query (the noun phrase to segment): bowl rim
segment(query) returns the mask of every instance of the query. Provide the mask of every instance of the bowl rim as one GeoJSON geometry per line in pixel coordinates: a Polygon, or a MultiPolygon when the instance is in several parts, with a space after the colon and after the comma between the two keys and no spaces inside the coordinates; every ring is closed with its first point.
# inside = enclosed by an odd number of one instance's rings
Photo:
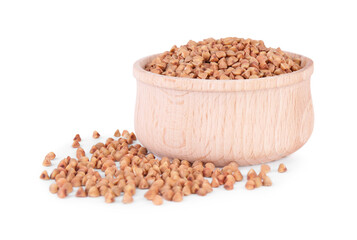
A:
{"type": "Polygon", "coordinates": [[[133,66],[133,74],[137,81],[150,85],[162,88],[184,91],[213,92],[234,92],[260,90],[278,88],[294,85],[304,81],[309,80],[313,72],[313,61],[305,56],[285,51],[284,52],[290,56],[301,58],[303,66],[300,70],[289,73],[268,77],[253,79],[245,79],[241,80],[237,79],[225,80],[218,80],[174,77],[153,73],[148,71],[144,68],[146,64],[160,54],[156,54],[144,57],[136,61],[133,66]]]}

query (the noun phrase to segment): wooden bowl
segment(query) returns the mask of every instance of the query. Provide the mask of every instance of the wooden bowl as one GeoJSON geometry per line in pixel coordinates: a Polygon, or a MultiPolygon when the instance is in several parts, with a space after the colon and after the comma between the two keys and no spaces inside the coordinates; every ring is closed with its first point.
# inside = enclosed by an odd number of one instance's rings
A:
{"type": "Polygon", "coordinates": [[[212,162],[218,166],[222,166],[232,161],[237,162],[240,166],[264,163],[276,160],[293,153],[305,144],[312,133],[314,118],[310,87],[310,80],[313,70],[313,63],[311,59],[292,53],[288,55],[301,57],[303,68],[292,73],[258,79],[240,80],[208,80],[172,77],[153,73],[145,70],[145,65],[158,55],[148,56],[137,61],[134,65],[134,75],[137,80],[137,91],[135,115],[135,131],[140,142],[152,152],[162,157],[185,159],[192,162],[198,160],[205,162],[212,162]]]}

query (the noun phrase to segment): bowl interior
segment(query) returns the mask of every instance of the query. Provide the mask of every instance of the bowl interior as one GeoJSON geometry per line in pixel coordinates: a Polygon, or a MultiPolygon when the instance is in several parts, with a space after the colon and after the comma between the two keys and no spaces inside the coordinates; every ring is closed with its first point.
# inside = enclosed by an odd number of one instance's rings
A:
{"type": "Polygon", "coordinates": [[[292,57],[299,57],[302,61],[303,68],[297,71],[290,73],[274,76],[255,79],[234,80],[236,79],[228,80],[210,80],[191,78],[186,78],[174,77],[153,73],[145,70],[145,65],[160,54],[151,55],[138,60],[134,65],[133,70],[134,75],[138,81],[141,81],[145,83],[159,87],[185,91],[199,91],[228,92],[260,90],[266,89],[277,88],[296,84],[302,81],[309,79],[313,71],[313,61],[306,57],[295,53],[285,52],[292,57]]]}

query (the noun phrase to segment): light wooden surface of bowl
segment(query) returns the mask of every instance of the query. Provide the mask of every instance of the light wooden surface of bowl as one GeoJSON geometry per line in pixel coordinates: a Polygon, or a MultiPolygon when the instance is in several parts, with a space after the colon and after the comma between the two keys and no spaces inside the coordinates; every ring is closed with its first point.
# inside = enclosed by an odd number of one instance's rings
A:
{"type": "Polygon", "coordinates": [[[148,56],[137,61],[134,65],[134,75],[137,80],[137,91],[135,117],[135,132],[140,142],[152,152],[162,157],[185,159],[191,161],[200,160],[204,162],[212,162],[218,166],[222,166],[232,161],[237,162],[240,166],[264,163],[279,159],[296,151],[306,143],[312,133],[314,118],[310,86],[310,80],[313,70],[313,62],[309,58],[291,53],[287,53],[293,56],[301,57],[303,68],[292,73],[258,79],[240,80],[208,80],[172,77],[149,72],[144,69],[145,65],[157,55],[148,56]]]}

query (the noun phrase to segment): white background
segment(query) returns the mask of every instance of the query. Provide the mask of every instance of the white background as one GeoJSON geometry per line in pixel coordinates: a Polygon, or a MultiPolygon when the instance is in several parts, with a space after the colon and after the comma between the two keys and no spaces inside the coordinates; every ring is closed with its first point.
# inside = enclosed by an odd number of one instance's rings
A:
{"type": "MultiPolygon", "coordinates": [[[[1,151],[0,198],[0,239],[126,239],[225,239],[308,239],[313,238],[356,239],[356,176],[357,166],[356,151],[357,49],[356,26],[357,18],[353,1],[182,1],[116,1],[36,0],[30,1],[0,0],[0,147],[1,151]],[[159,207],[144,199],[140,191],[131,205],[122,205],[120,197],[115,204],[105,204],[103,199],[78,199],[73,196],[63,200],[48,192],[49,181],[40,181],[39,176],[43,169],[42,160],[50,150],[58,154],[55,163],[75,151],[70,147],[74,134],[81,133],[84,145],[90,147],[92,130],[97,130],[105,137],[110,137],[117,128],[133,130],[133,121],[136,85],[132,72],[133,61],[145,56],[169,50],[173,44],[181,45],[192,39],[197,41],[210,37],[220,38],[228,36],[261,39],[269,46],[305,55],[314,60],[315,70],[312,79],[312,93],[316,117],[313,135],[302,149],[283,160],[289,170],[283,174],[276,173],[277,161],[271,165],[275,169],[271,174],[273,186],[252,191],[245,190],[243,183],[238,183],[233,191],[216,190],[205,197],[189,196],[180,203],[166,202],[159,207]]],[[[243,168],[245,174],[249,168],[243,168]]]]}

